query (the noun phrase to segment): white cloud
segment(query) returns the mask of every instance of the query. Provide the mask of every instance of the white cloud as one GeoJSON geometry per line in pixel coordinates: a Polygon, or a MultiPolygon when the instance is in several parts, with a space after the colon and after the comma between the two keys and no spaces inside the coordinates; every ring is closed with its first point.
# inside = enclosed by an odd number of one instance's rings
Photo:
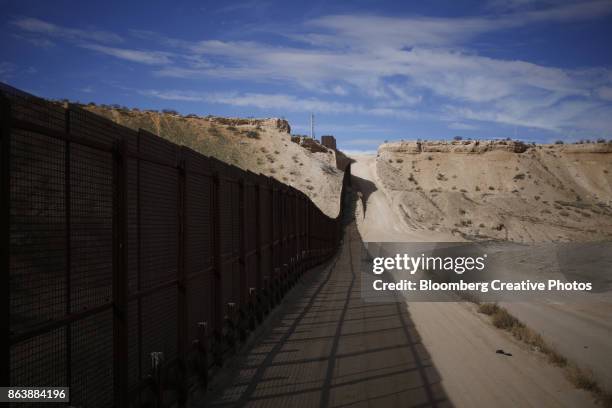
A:
{"type": "Polygon", "coordinates": [[[179,101],[198,102],[202,102],[206,99],[203,97],[193,93],[177,91],[169,91],[147,90],[138,92],[145,96],[154,97],[159,99],[168,100],[179,101]]]}
{"type": "Polygon", "coordinates": [[[79,45],[82,47],[121,59],[134,62],[151,65],[162,65],[170,63],[170,54],[166,52],[154,51],[147,51],[119,48],[88,43],[79,45]]]}
{"type": "Polygon", "coordinates": [[[465,48],[469,40],[481,35],[537,23],[581,21],[609,15],[612,11],[612,1],[594,0],[577,3],[521,0],[513,0],[514,4],[502,12],[486,16],[453,18],[372,16],[368,15],[333,15],[317,18],[293,27],[275,28],[275,33],[293,39],[292,46],[271,45],[264,42],[211,40],[191,41],[169,38],[151,32],[133,31],[136,35],[158,45],[158,50],[137,50],[97,44],[110,38],[97,32],[95,40],[81,30],[64,28],[35,19],[23,19],[14,24],[28,32],[45,33],[52,38],[80,39],[79,45],[113,57],[154,66],[153,73],[159,76],[194,79],[215,78],[272,84],[271,89],[283,88],[282,93],[231,93],[202,94],[178,91],[147,91],[149,96],[163,99],[215,103],[274,111],[319,112],[373,115],[404,120],[423,119],[448,121],[453,126],[466,126],[468,120],[486,121],[563,132],[578,128],[611,133],[610,119],[606,119],[612,98],[612,70],[603,68],[579,69],[563,69],[524,61],[496,59],[480,55],[465,48]],[[296,91],[318,97],[299,97],[290,93],[296,91]]]}
{"type": "Polygon", "coordinates": [[[278,110],[302,112],[352,113],[360,109],[352,104],[325,101],[314,98],[300,98],[292,95],[280,94],[269,94],[245,93],[243,94],[217,94],[211,95],[206,99],[210,102],[232,105],[233,106],[244,106],[253,107],[264,110],[278,110]]]}
{"type": "Polygon", "coordinates": [[[356,104],[332,101],[311,97],[300,97],[290,94],[272,93],[268,94],[262,93],[242,93],[238,92],[206,93],[185,92],[178,90],[140,90],[139,94],[160,99],[169,100],[195,102],[206,102],[216,104],[221,104],[239,107],[250,107],[265,111],[272,115],[278,112],[307,112],[341,114],[361,114],[377,116],[410,119],[417,117],[425,117],[426,115],[403,109],[370,107],[356,104]]]}
{"type": "Polygon", "coordinates": [[[76,29],[64,27],[35,18],[23,18],[12,21],[12,24],[17,27],[26,32],[33,33],[71,40],[83,40],[100,42],[105,43],[119,42],[123,41],[119,35],[105,31],[76,29]]]}
{"type": "Polygon", "coordinates": [[[478,129],[478,126],[461,122],[453,122],[448,125],[449,130],[450,129],[459,130],[474,130],[478,129]]]}

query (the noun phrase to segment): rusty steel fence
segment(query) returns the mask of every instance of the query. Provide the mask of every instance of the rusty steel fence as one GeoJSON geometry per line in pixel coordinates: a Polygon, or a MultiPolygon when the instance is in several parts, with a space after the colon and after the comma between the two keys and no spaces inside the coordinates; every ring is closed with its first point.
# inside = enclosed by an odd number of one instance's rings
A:
{"type": "MultiPolygon", "coordinates": [[[[3,353],[4,373],[12,386],[70,386],[72,406],[94,407],[156,405],[185,401],[188,387],[198,382],[205,387],[210,370],[220,366],[277,303],[303,272],[333,256],[341,240],[341,218],[328,218],[303,193],[272,178],[242,170],[173,143],[145,131],[133,131],[75,106],[63,107],[4,86],[1,96],[1,141],[3,246],[2,250],[4,298],[9,322],[7,337],[10,347],[3,353]]],[[[350,167],[345,173],[343,192],[350,179],[350,167]]]]}

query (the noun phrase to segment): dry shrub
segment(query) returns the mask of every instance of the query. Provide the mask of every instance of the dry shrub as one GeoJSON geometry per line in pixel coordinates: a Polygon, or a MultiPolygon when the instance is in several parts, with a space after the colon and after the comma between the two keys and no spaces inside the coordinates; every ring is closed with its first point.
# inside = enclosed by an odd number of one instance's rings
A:
{"type": "Polygon", "coordinates": [[[498,309],[499,311],[499,307],[497,304],[493,303],[482,303],[484,304],[480,304],[478,308],[478,312],[487,315],[493,315],[498,309]]]}
{"type": "Polygon", "coordinates": [[[495,327],[511,331],[517,326],[522,326],[521,322],[513,316],[508,313],[506,309],[500,308],[492,315],[492,322],[495,327]]]}
{"type": "Polygon", "coordinates": [[[574,364],[569,364],[566,369],[566,375],[569,380],[576,388],[585,390],[596,393],[600,393],[601,391],[599,386],[594,378],[592,371],[583,369],[574,364]]]}

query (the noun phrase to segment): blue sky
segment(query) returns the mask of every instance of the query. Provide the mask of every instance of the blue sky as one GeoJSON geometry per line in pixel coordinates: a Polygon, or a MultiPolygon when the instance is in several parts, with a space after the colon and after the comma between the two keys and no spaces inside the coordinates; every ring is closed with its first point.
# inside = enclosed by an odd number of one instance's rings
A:
{"type": "Polygon", "coordinates": [[[9,1],[1,0],[0,80],[40,96],[153,109],[172,108],[186,114],[268,117],[286,117],[296,133],[307,133],[310,112],[316,116],[316,134],[335,134],[342,149],[353,151],[373,151],[382,140],[451,138],[457,136],[480,138],[514,137],[530,141],[575,140],[581,138],[612,137],[612,0],[573,1],[555,0],[518,0],[398,2],[372,1],[320,1],[158,2],[9,1]]]}

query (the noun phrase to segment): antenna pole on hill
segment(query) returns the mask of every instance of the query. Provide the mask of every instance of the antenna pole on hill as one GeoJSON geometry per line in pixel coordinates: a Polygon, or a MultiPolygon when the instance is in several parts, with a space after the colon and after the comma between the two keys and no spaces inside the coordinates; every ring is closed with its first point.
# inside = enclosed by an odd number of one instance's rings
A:
{"type": "Polygon", "coordinates": [[[314,114],[311,113],[310,118],[310,133],[311,139],[314,139],[314,114]]]}

